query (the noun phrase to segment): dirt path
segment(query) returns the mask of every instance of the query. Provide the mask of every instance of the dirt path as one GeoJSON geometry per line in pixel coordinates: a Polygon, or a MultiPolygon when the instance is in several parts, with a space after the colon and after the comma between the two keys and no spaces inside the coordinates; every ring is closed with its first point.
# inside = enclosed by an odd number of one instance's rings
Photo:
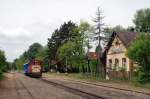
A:
{"type": "Polygon", "coordinates": [[[17,99],[17,96],[15,88],[15,83],[13,78],[13,74],[6,74],[5,76],[6,78],[2,81],[0,81],[0,99],[17,99]]]}
{"type": "Polygon", "coordinates": [[[80,96],[69,92],[64,90],[65,89],[57,88],[56,86],[50,85],[41,81],[37,79],[28,77],[23,75],[24,74],[16,73],[14,74],[6,74],[6,78],[2,81],[0,83],[0,99],[87,99],[85,98],[80,96]]]}
{"type": "MultiPolygon", "coordinates": [[[[9,73],[5,75],[7,77],[2,81],[0,81],[0,99],[88,99],[90,98],[88,97],[84,97],[84,95],[78,94],[73,91],[66,89],[65,86],[69,87],[67,88],[78,89],[76,90],[88,93],[99,96],[101,96],[107,99],[150,99],[150,96],[140,94],[132,92],[127,92],[115,89],[107,88],[100,86],[96,86],[91,84],[87,84],[69,80],[61,78],[56,78],[55,76],[47,77],[42,78],[44,79],[53,82],[53,84],[47,83],[39,79],[32,78],[22,75],[24,74],[18,73],[9,73]],[[63,84],[63,89],[62,87],[63,84]]],[[[95,98],[91,98],[89,99],[94,99],[95,98]]]]}

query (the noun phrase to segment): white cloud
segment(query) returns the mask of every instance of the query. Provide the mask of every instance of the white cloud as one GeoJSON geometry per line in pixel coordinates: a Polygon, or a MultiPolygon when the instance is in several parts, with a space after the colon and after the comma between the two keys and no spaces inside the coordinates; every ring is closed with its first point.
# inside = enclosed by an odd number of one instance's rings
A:
{"type": "Polygon", "coordinates": [[[31,36],[30,35],[30,33],[21,27],[19,27],[15,29],[2,29],[2,34],[3,32],[6,36],[14,38],[12,37],[18,37],[22,36],[22,34],[27,37],[31,36]]]}
{"type": "Polygon", "coordinates": [[[90,21],[92,20],[92,16],[94,16],[97,8],[99,6],[103,9],[105,18],[104,21],[107,24],[105,25],[114,26],[119,24],[127,27],[128,25],[132,25],[133,23],[132,22],[133,16],[136,11],[137,10],[141,8],[149,8],[150,0],[97,0],[0,0],[0,48],[4,49],[6,53],[8,60],[11,61],[19,56],[25,50],[27,50],[28,46],[35,42],[38,42],[44,45],[47,43],[47,39],[51,36],[52,31],[57,28],[65,21],[71,20],[75,22],[77,22],[81,19],[87,20],[90,21]]]}
{"type": "Polygon", "coordinates": [[[30,25],[26,26],[27,29],[26,29],[22,27],[8,29],[1,27],[0,28],[0,49],[6,50],[5,51],[5,53],[8,61],[12,61],[16,58],[20,56],[24,51],[28,49],[29,45],[30,45],[35,42],[38,42],[42,44],[43,45],[45,45],[47,42],[47,38],[50,37],[51,33],[48,33],[49,29],[48,30],[48,26],[45,25],[40,23],[39,21],[38,24],[34,23],[30,25]],[[34,27],[33,25],[34,24],[34,27]],[[33,28],[30,28],[31,27],[33,28]]]}
{"type": "Polygon", "coordinates": [[[18,37],[22,35],[23,34],[27,36],[29,36],[29,32],[28,32],[24,29],[21,27],[10,29],[5,28],[1,27],[0,28],[0,33],[7,36],[11,38],[16,37],[18,37]]]}

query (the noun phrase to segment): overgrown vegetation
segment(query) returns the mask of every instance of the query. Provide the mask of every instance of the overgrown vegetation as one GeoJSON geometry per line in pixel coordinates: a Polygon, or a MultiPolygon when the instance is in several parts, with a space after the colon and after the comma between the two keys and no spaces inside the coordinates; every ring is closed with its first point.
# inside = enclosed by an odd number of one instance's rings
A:
{"type": "MultiPolygon", "coordinates": [[[[47,52],[46,54],[47,47],[43,47],[41,44],[37,43],[33,43],[29,48],[29,49],[22,54],[18,59],[15,59],[13,65],[12,65],[14,69],[22,70],[23,68],[23,64],[27,63],[33,59],[36,59],[44,61],[44,63],[46,63],[47,57],[47,52]]],[[[43,64],[46,66],[48,65],[43,64]]]]}
{"type": "Polygon", "coordinates": [[[134,17],[134,20],[133,21],[136,27],[134,28],[139,32],[145,32],[150,33],[150,8],[146,8],[148,9],[141,9],[137,11],[134,17]]]}
{"type": "Polygon", "coordinates": [[[69,69],[71,73],[71,71],[81,72],[85,72],[86,68],[86,60],[85,58],[86,54],[85,49],[88,45],[87,44],[87,38],[88,34],[92,29],[92,27],[86,22],[81,22],[79,26],[78,26],[74,23],[70,21],[68,22],[63,24],[60,28],[55,30],[52,35],[52,37],[48,39],[48,46],[49,56],[50,61],[55,60],[58,69],[57,70],[61,72],[65,72],[69,70],[65,70],[67,69],[69,69]],[[66,69],[64,70],[59,70],[63,67],[66,69]]]}
{"type": "MultiPolygon", "coordinates": [[[[33,59],[38,59],[43,61],[45,67],[49,68],[50,69],[55,69],[56,71],[63,72],[73,72],[91,75],[91,77],[96,76],[100,76],[99,74],[103,72],[104,72],[101,66],[100,68],[101,63],[100,62],[100,58],[97,60],[88,60],[87,54],[91,47],[89,42],[98,41],[96,47],[97,45],[96,51],[98,54],[102,53],[103,48],[102,48],[101,44],[106,45],[108,39],[105,39],[110,37],[111,33],[115,31],[118,32],[126,32],[130,31],[141,32],[149,32],[150,18],[150,9],[142,9],[137,11],[134,18],[133,23],[134,21],[135,27],[131,26],[127,28],[121,27],[123,26],[118,25],[114,27],[103,27],[104,25],[102,19],[103,19],[103,15],[101,15],[99,8],[98,11],[96,15],[96,19],[94,19],[95,25],[95,26],[90,24],[87,22],[81,21],[79,25],[71,21],[65,22],[52,33],[52,36],[48,38],[48,40],[47,45],[43,47],[41,44],[35,43],[30,46],[28,50],[23,53],[19,58],[15,60],[13,65],[15,68],[22,69],[22,65],[27,62],[28,62],[33,59]]],[[[149,39],[150,39],[148,34],[141,35],[138,39],[137,37],[137,39],[129,49],[127,55],[133,60],[140,66],[137,70],[137,80],[140,82],[149,82],[150,80],[150,62],[150,57],[149,53],[150,49],[149,48],[150,44],[149,39]]],[[[122,72],[126,71],[125,68],[120,68],[121,73],[122,72]]]]}
{"type": "Polygon", "coordinates": [[[7,71],[9,67],[8,66],[8,62],[7,64],[6,58],[4,52],[5,51],[0,50],[0,79],[2,79],[3,73],[4,72],[6,72],[7,71]]]}
{"type": "Polygon", "coordinates": [[[149,82],[150,82],[150,35],[145,33],[141,34],[138,38],[136,38],[135,42],[133,42],[132,46],[129,48],[127,54],[129,58],[136,62],[137,66],[138,64],[137,71],[137,80],[142,83],[149,82]]]}

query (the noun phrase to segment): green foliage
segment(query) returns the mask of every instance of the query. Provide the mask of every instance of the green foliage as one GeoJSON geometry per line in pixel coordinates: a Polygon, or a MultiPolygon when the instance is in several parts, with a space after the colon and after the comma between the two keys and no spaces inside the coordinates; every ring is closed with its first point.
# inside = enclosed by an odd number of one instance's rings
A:
{"type": "Polygon", "coordinates": [[[81,48],[82,50],[81,46],[74,42],[68,41],[68,42],[64,44],[59,48],[58,53],[57,53],[60,60],[64,60],[64,62],[65,62],[67,58],[68,63],[66,64],[68,65],[75,68],[75,67],[80,68],[81,66],[81,64],[82,66],[84,62],[82,61],[85,59],[82,53],[81,52],[81,48]]]}
{"type": "Polygon", "coordinates": [[[137,76],[136,79],[141,83],[145,83],[150,82],[150,71],[145,70],[147,71],[145,71],[142,67],[141,70],[140,68],[136,75],[137,76]]]}
{"type": "Polygon", "coordinates": [[[35,59],[36,55],[39,51],[41,48],[42,50],[42,45],[38,43],[35,43],[31,45],[26,53],[27,55],[28,60],[30,60],[35,59]]]}
{"type": "Polygon", "coordinates": [[[7,71],[8,69],[8,64],[6,60],[4,52],[0,50],[0,80],[2,77],[3,72],[7,71]]]}
{"type": "Polygon", "coordinates": [[[20,56],[19,58],[14,61],[13,68],[19,70],[23,70],[23,64],[28,63],[28,61],[24,56],[20,56]]]}
{"type": "Polygon", "coordinates": [[[69,22],[63,24],[60,28],[55,30],[53,33],[51,38],[49,39],[48,40],[48,47],[49,59],[52,60],[61,61],[62,64],[56,64],[61,66],[61,67],[66,65],[66,60],[68,65],[72,68],[76,68],[81,71],[84,71],[83,68],[86,68],[87,63],[86,62],[85,55],[86,57],[85,48],[89,48],[88,40],[89,38],[89,34],[94,30],[90,25],[89,23],[82,21],[81,21],[79,26],[76,26],[74,22],[69,21],[69,22]]]}
{"type": "Polygon", "coordinates": [[[111,33],[115,32],[113,31],[118,32],[126,32],[132,30],[130,29],[134,27],[128,27],[127,29],[121,26],[122,25],[117,25],[114,27],[108,27],[104,28],[104,32],[107,33],[106,37],[110,37],[111,33]]]}
{"type": "Polygon", "coordinates": [[[43,60],[47,58],[47,47],[43,47],[39,49],[38,53],[36,53],[35,58],[35,59],[39,60],[43,60]]]}
{"type": "Polygon", "coordinates": [[[2,72],[7,70],[8,66],[8,63],[6,61],[5,55],[3,51],[0,50],[0,69],[2,72]]]}
{"type": "Polygon", "coordinates": [[[148,9],[141,9],[137,11],[134,17],[134,20],[133,21],[136,27],[136,30],[140,32],[150,32],[150,8],[146,8],[148,9]]]}
{"type": "Polygon", "coordinates": [[[89,39],[93,38],[91,36],[92,33],[94,33],[94,27],[92,27],[89,23],[85,21],[81,21],[78,27],[79,33],[80,33],[80,37],[79,37],[81,41],[81,46],[83,47],[81,48],[86,47],[90,49],[91,47],[89,44],[89,39]]]}
{"type": "Polygon", "coordinates": [[[22,54],[19,58],[14,60],[13,67],[15,69],[22,70],[23,68],[23,64],[27,63],[33,59],[36,59],[37,56],[38,59],[42,59],[43,58],[45,54],[43,56],[43,48],[41,44],[37,43],[33,43],[29,48],[29,49],[22,54]]]}
{"type": "Polygon", "coordinates": [[[92,26],[87,22],[81,21],[79,27],[79,32],[81,36],[81,42],[82,40],[81,44],[81,48],[80,49],[84,50],[84,52],[82,52],[81,58],[79,58],[81,62],[80,69],[80,71],[84,72],[82,73],[86,72],[91,73],[95,73],[97,68],[96,69],[97,64],[97,60],[91,60],[90,59],[89,64],[87,58],[85,51],[85,49],[83,48],[87,48],[87,53],[90,51],[91,47],[89,43],[91,39],[94,39],[93,36],[94,35],[96,34],[93,34],[95,30],[93,26],[92,26]]]}
{"type": "Polygon", "coordinates": [[[2,79],[3,75],[2,76],[2,71],[0,69],[0,81],[2,79]]]}
{"type": "Polygon", "coordinates": [[[89,23],[85,21],[81,20],[80,23],[79,27],[77,28],[81,31],[79,32],[82,33],[82,34],[86,32],[87,31],[88,33],[88,29],[89,31],[91,27],[89,23]]]}
{"type": "Polygon", "coordinates": [[[113,31],[120,32],[126,32],[127,30],[123,27],[120,25],[116,25],[118,26],[113,27],[113,31]]]}
{"type": "Polygon", "coordinates": [[[150,35],[148,34],[144,34],[144,33],[138,37],[128,50],[127,53],[128,57],[133,60],[137,63],[139,67],[138,69],[138,73],[137,77],[138,75],[138,80],[141,82],[149,82],[150,80],[150,35]]]}
{"type": "Polygon", "coordinates": [[[60,65],[65,65],[62,63],[65,63],[65,59],[64,61],[65,56],[74,51],[72,47],[75,46],[71,43],[74,43],[76,46],[75,41],[76,43],[81,40],[78,39],[80,38],[78,28],[75,23],[74,23],[70,21],[69,22],[62,24],[60,28],[55,30],[52,35],[51,38],[48,39],[48,45],[47,43],[48,48],[47,53],[48,53],[48,57],[50,61],[53,60],[61,62],[61,64],[57,64],[58,68],[63,67],[60,65]]]}
{"type": "Polygon", "coordinates": [[[47,43],[48,49],[48,55],[50,60],[57,60],[57,52],[60,46],[67,42],[67,41],[71,41],[75,38],[76,38],[79,33],[78,32],[77,27],[74,22],[69,21],[69,22],[63,24],[63,26],[62,24],[60,28],[55,30],[52,35],[51,38],[48,39],[48,45],[47,43]]]}
{"type": "Polygon", "coordinates": [[[90,60],[90,65],[91,71],[92,73],[96,73],[97,65],[98,65],[98,61],[96,60],[90,60]]]}
{"type": "Polygon", "coordinates": [[[87,62],[86,57],[85,48],[90,48],[88,43],[89,35],[94,30],[90,25],[89,23],[81,21],[80,25],[78,26],[74,23],[70,21],[68,22],[66,24],[66,22],[61,25],[60,28],[56,29],[53,33],[51,37],[51,38],[48,39],[48,43],[46,47],[42,47],[40,44],[36,43],[32,44],[27,51],[24,52],[19,58],[14,61],[14,67],[18,69],[22,69],[22,65],[27,62],[28,62],[33,59],[38,59],[43,61],[45,67],[46,66],[50,66],[50,64],[52,60],[57,62],[57,66],[59,70],[66,65],[66,61],[67,61],[67,65],[72,68],[75,68],[76,70],[85,71],[87,68],[87,62]]]}
{"type": "Polygon", "coordinates": [[[69,59],[73,57],[76,53],[76,49],[77,45],[73,42],[68,41],[68,42],[64,44],[59,48],[58,52],[58,56],[60,60],[62,60],[66,57],[70,58],[69,59]]]}
{"type": "Polygon", "coordinates": [[[126,67],[122,66],[117,69],[122,72],[126,72],[126,67]]]}

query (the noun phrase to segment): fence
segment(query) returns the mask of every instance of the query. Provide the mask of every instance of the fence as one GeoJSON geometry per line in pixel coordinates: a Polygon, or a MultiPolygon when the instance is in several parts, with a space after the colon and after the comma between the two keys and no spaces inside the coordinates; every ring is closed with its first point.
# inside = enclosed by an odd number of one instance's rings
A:
{"type": "Polygon", "coordinates": [[[134,74],[133,72],[127,71],[109,71],[108,74],[109,79],[116,79],[127,80],[131,80],[134,74]]]}

